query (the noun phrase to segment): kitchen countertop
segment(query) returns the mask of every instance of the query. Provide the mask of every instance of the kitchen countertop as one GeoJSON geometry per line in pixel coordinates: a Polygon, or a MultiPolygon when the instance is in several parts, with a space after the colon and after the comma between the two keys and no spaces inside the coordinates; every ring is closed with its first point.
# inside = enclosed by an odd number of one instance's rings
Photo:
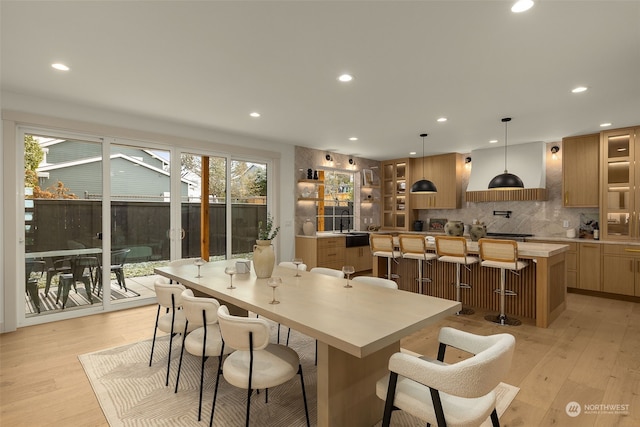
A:
{"type": "MultiPolygon", "coordinates": [[[[534,243],[537,241],[554,241],[572,243],[584,243],[607,244],[635,246],[640,246],[640,241],[628,241],[606,240],[598,240],[582,238],[569,238],[562,236],[533,236],[531,237],[526,237],[526,242],[530,243],[534,243]]],[[[441,232],[425,231],[390,231],[380,230],[375,232],[363,231],[351,231],[351,233],[372,233],[387,234],[391,233],[396,234],[403,234],[434,235],[441,235],[445,234],[441,232]]],[[[336,232],[318,232],[316,235],[308,236],[300,234],[295,237],[311,238],[313,239],[320,238],[326,238],[346,236],[347,232],[342,233],[336,232]]],[[[463,236],[468,238],[468,235],[463,236]]]]}
{"type": "MultiPolygon", "coordinates": [[[[518,255],[525,258],[550,257],[566,251],[569,249],[568,245],[547,243],[525,242],[518,242],[518,255]]],[[[297,237],[314,238],[312,239],[338,237],[346,235],[346,233],[320,232],[313,236],[308,236],[300,235],[297,237]]],[[[469,241],[468,246],[469,253],[478,253],[478,243],[476,242],[469,241]]],[[[428,243],[427,246],[432,249],[434,249],[434,243],[428,243]]],[[[426,234],[423,232],[412,232],[415,234],[426,234]]]]}

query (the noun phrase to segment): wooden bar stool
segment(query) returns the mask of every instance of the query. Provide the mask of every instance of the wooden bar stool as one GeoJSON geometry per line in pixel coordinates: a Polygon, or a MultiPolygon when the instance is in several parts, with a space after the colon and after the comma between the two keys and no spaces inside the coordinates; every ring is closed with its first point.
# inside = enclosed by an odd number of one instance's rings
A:
{"type": "MultiPolygon", "coordinates": [[[[454,236],[435,236],[436,252],[438,256],[438,261],[452,263],[456,264],[456,301],[461,302],[461,289],[470,289],[471,285],[461,282],[461,266],[464,265],[468,270],[470,265],[475,264],[479,262],[479,258],[474,256],[468,256],[467,246],[467,242],[464,237],[454,236]]],[[[457,314],[469,315],[475,312],[471,309],[463,307],[457,314]]]]}
{"type": "Polygon", "coordinates": [[[419,293],[423,295],[423,283],[425,282],[429,283],[432,279],[423,277],[423,262],[429,262],[437,258],[436,254],[427,250],[425,237],[421,235],[412,235],[404,234],[399,236],[399,245],[401,254],[403,258],[417,260],[418,268],[418,276],[417,280],[419,285],[419,293]]]}
{"type": "Polygon", "coordinates": [[[392,274],[391,262],[393,259],[396,263],[398,258],[402,257],[401,252],[396,250],[394,245],[393,236],[389,234],[370,234],[370,248],[373,256],[387,258],[387,273],[385,277],[392,280],[397,278],[400,276],[392,274]]]}
{"type": "Polygon", "coordinates": [[[485,316],[485,320],[491,321],[503,325],[517,326],[521,324],[520,320],[512,318],[507,318],[505,311],[505,295],[514,296],[518,294],[511,290],[506,290],[506,271],[509,270],[514,273],[516,273],[528,266],[528,262],[518,260],[517,242],[510,240],[504,240],[483,238],[478,241],[481,261],[483,267],[497,268],[501,269],[500,288],[493,291],[500,295],[500,312],[498,316],[492,315],[485,316]]]}

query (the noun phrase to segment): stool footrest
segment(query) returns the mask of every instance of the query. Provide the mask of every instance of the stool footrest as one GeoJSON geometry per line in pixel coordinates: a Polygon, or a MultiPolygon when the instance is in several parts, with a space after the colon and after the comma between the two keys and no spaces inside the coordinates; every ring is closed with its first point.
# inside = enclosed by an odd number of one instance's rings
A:
{"type": "MultiPolygon", "coordinates": [[[[511,290],[505,290],[504,294],[507,296],[517,296],[517,293],[511,290]]],[[[500,294],[501,292],[502,291],[498,288],[496,289],[494,289],[494,293],[500,294]]]]}

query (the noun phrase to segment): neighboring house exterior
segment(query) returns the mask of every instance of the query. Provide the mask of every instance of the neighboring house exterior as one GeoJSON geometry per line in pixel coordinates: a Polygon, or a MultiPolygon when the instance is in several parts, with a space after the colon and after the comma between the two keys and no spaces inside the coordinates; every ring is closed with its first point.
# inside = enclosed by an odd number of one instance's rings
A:
{"type": "MultiPolygon", "coordinates": [[[[96,178],[101,176],[102,161],[100,144],[78,141],[57,140],[40,145],[46,152],[43,162],[37,170],[40,188],[45,189],[56,186],[59,181],[80,199],[91,199],[102,198],[102,180],[96,178]]],[[[113,200],[160,201],[168,201],[168,193],[170,189],[170,176],[168,170],[169,162],[148,150],[120,146],[117,153],[111,153],[111,194],[113,200]]],[[[190,187],[195,187],[195,183],[181,178],[181,197],[188,197],[190,187]]]]}

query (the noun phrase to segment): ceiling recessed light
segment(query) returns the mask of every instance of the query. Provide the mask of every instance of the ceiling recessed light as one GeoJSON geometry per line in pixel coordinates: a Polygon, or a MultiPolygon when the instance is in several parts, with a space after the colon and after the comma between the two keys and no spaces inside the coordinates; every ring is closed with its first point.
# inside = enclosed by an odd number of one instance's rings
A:
{"type": "Polygon", "coordinates": [[[254,118],[258,118],[262,115],[261,114],[257,112],[254,112],[250,113],[250,116],[254,118]]]}
{"type": "Polygon", "coordinates": [[[414,151],[413,151],[408,154],[410,155],[414,155],[418,154],[414,151]]]}
{"type": "Polygon", "coordinates": [[[490,140],[489,143],[494,144],[498,142],[498,140],[492,139],[494,140],[490,140]]]}
{"type": "Polygon", "coordinates": [[[437,122],[446,122],[447,120],[447,118],[445,117],[441,117],[437,119],[437,122]]]}
{"type": "Polygon", "coordinates": [[[353,76],[345,73],[339,76],[338,79],[341,82],[349,82],[353,80],[353,76]]]}
{"type": "Polygon", "coordinates": [[[534,5],[534,1],[532,0],[519,0],[512,6],[511,10],[512,12],[517,13],[523,12],[529,10],[534,5]]]}
{"type": "Polygon", "coordinates": [[[359,139],[356,137],[350,137],[349,140],[352,141],[356,141],[359,139]]]}
{"type": "Polygon", "coordinates": [[[55,63],[51,65],[54,69],[61,71],[69,71],[70,69],[69,67],[64,64],[60,63],[55,63]]]}
{"type": "Polygon", "coordinates": [[[587,91],[588,88],[584,86],[579,86],[571,90],[572,93],[581,93],[587,91]]]}
{"type": "Polygon", "coordinates": [[[598,126],[602,127],[607,127],[612,125],[612,123],[603,123],[598,126]]]}

